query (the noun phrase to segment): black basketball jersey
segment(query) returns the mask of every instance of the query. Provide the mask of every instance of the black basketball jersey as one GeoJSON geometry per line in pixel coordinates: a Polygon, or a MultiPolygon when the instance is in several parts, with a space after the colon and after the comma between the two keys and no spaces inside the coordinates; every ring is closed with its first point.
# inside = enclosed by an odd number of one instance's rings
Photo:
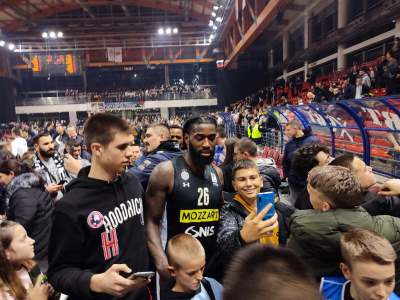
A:
{"type": "Polygon", "coordinates": [[[222,187],[216,171],[211,165],[206,166],[203,177],[194,174],[182,156],[178,156],[172,160],[174,168],[174,184],[172,192],[167,198],[166,210],[167,214],[167,240],[180,233],[185,233],[190,234],[200,240],[205,250],[207,261],[210,259],[216,247],[217,226],[220,216],[220,209],[222,205],[222,187]]]}

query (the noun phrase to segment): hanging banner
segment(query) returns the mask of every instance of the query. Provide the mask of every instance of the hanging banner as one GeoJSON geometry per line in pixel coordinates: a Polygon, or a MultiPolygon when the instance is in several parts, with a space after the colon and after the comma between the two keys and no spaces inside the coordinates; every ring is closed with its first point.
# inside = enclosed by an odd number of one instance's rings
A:
{"type": "Polygon", "coordinates": [[[114,50],[114,61],[118,63],[122,63],[122,48],[120,47],[115,47],[114,50]]]}
{"type": "Polygon", "coordinates": [[[114,62],[115,60],[115,48],[107,48],[107,57],[109,62],[114,62]]]}

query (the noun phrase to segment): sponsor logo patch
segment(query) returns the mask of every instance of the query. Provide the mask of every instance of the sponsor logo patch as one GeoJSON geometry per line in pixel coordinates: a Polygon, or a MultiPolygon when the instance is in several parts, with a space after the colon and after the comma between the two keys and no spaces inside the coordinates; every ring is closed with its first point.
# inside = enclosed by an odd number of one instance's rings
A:
{"type": "Polygon", "coordinates": [[[215,226],[206,226],[202,227],[190,226],[185,231],[186,234],[189,234],[196,238],[207,237],[213,236],[215,232],[214,227],[215,226]]]}
{"type": "Polygon", "coordinates": [[[219,219],[219,210],[217,209],[196,209],[192,210],[180,210],[180,223],[194,223],[207,222],[211,222],[218,221],[219,219]]]}

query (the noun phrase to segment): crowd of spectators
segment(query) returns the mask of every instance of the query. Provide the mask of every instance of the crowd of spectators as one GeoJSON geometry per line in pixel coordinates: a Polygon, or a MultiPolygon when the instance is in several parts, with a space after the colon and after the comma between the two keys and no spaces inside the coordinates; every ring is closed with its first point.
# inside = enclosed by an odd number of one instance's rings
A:
{"type": "Polygon", "coordinates": [[[279,87],[265,89],[234,104],[223,112],[210,113],[205,116],[181,115],[165,120],[159,115],[142,115],[128,121],[110,114],[95,114],[77,125],[60,122],[6,124],[1,129],[0,170],[0,266],[0,297],[6,299],[46,300],[58,293],[68,294],[69,299],[113,299],[117,297],[130,300],[160,299],[164,300],[187,299],[201,300],[292,299],[300,295],[306,299],[399,299],[396,295],[400,290],[398,260],[400,240],[400,179],[390,179],[380,185],[369,166],[356,156],[348,154],[331,157],[329,150],[310,131],[302,129],[299,122],[292,120],[285,128],[286,141],[283,159],[283,173],[279,172],[276,160],[268,155],[260,155],[259,149],[264,145],[260,136],[268,127],[265,111],[272,105],[287,104],[295,97],[304,101],[334,101],[366,95],[384,85],[386,93],[396,93],[398,80],[395,54],[390,55],[371,68],[354,65],[350,73],[327,83],[310,78],[305,100],[304,83],[299,81],[279,94],[279,87]],[[264,207],[259,207],[262,192],[272,196],[270,203],[264,207]],[[245,129],[238,135],[227,126],[231,121],[245,129]],[[29,276],[35,270],[48,274],[48,280],[41,276],[29,276]],[[289,185],[289,195],[284,192],[284,180],[289,185]]]}
{"type": "Polygon", "coordinates": [[[84,127],[50,122],[43,124],[10,124],[4,131],[0,162],[0,181],[3,191],[2,220],[0,224],[0,259],[3,266],[9,266],[0,276],[2,298],[42,300],[61,292],[73,300],[100,296],[107,300],[115,296],[138,300],[156,298],[158,289],[150,282],[158,280],[148,271],[157,270],[160,275],[160,299],[291,299],[300,292],[308,299],[331,299],[346,294],[348,299],[365,299],[362,295],[375,295],[380,299],[396,299],[399,285],[396,279],[400,221],[399,205],[400,181],[393,178],[379,186],[370,168],[360,159],[351,155],[330,156],[328,149],[309,133],[304,133],[296,122],[289,123],[286,132],[285,171],[281,177],[273,158],[259,155],[257,140],[245,137],[226,138],[223,125],[225,118],[233,113],[228,111],[200,117],[182,116],[163,120],[157,115],[139,116],[132,120],[124,120],[108,114],[95,114],[87,120],[84,127]],[[261,192],[275,194],[275,205],[258,208],[258,196],[261,192]],[[48,274],[48,282],[40,275],[38,284],[27,275],[35,269],[48,274]],[[290,190],[289,201],[285,200],[280,181],[288,178],[290,190]],[[167,250],[161,244],[162,230],[167,230],[167,250]],[[161,223],[164,211],[168,220],[167,226],[161,223]],[[155,269],[148,263],[151,256],[154,260],[155,269]],[[146,274],[129,276],[134,271],[146,274]],[[370,281],[366,284],[358,278],[366,278],[370,281]]]}
{"type": "Polygon", "coordinates": [[[145,89],[127,89],[129,88],[121,89],[103,89],[89,90],[85,92],[78,90],[74,90],[70,89],[65,91],[65,96],[77,98],[84,96],[88,98],[89,101],[94,102],[142,102],[146,100],[164,100],[185,99],[197,97],[204,98],[206,99],[211,97],[213,92],[211,87],[205,86],[181,84],[171,85],[160,84],[151,88],[145,89]]]}
{"type": "Polygon", "coordinates": [[[366,97],[393,95],[399,93],[400,89],[400,69],[399,65],[400,53],[400,38],[396,37],[393,47],[384,55],[372,61],[361,64],[355,61],[351,68],[333,72],[332,74],[317,77],[313,74],[312,70],[308,70],[306,79],[303,75],[292,76],[287,81],[282,78],[278,79],[270,86],[262,88],[245,99],[240,103],[258,103],[260,99],[265,101],[271,105],[304,104],[312,102],[335,101],[350,99],[359,99],[366,97]]]}

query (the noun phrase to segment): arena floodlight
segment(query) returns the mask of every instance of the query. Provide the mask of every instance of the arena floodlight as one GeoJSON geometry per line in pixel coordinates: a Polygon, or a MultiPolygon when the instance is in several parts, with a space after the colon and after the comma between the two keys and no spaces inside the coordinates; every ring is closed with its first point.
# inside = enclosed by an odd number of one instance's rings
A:
{"type": "Polygon", "coordinates": [[[168,27],[165,32],[166,32],[167,35],[170,35],[172,31],[171,28],[168,27]]]}
{"type": "Polygon", "coordinates": [[[163,28],[159,28],[158,31],[159,36],[160,35],[164,35],[164,29],[163,28]]]}
{"type": "Polygon", "coordinates": [[[215,10],[215,11],[219,9],[219,8],[216,4],[214,7],[213,5],[213,10],[215,10]]]}
{"type": "Polygon", "coordinates": [[[211,13],[212,17],[216,17],[216,13],[214,11],[211,13]]]}
{"type": "Polygon", "coordinates": [[[214,24],[212,28],[215,30],[217,30],[218,27],[215,25],[214,24]]]}
{"type": "Polygon", "coordinates": [[[213,20],[210,20],[209,23],[209,27],[212,27],[214,24],[213,20]]]}
{"type": "Polygon", "coordinates": [[[50,31],[49,33],[49,37],[53,39],[56,39],[56,33],[54,31],[50,31]]]}
{"type": "Polygon", "coordinates": [[[12,51],[13,50],[15,49],[15,45],[13,43],[9,43],[8,45],[8,49],[12,51]]]}
{"type": "Polygon", "coordinates": [[[59,31],[57,34],[57,38],[63,38],[63,32],[59,31]]]}
{"type": "Polygon", "coordinates": [[[178,28],[174,28],[173,31],[174,34],[177,34],[178,32],[178,28]]]}
{"type": "Polygon", "coordinates": [[[0,40],[0,47],[4,47],[6,43],[4,40],[0,40]]]}
{"type": "Polygon", "coordinates": [[[222,17],[217,17],[216,20],[217,22],[221,23],[222,21],[222,17]]]}
{"type": "Polygon", "coordinates": [[[48,33],[46,32],[42,32],[42,38],[47,39],[48,37],[48,33]]]}

